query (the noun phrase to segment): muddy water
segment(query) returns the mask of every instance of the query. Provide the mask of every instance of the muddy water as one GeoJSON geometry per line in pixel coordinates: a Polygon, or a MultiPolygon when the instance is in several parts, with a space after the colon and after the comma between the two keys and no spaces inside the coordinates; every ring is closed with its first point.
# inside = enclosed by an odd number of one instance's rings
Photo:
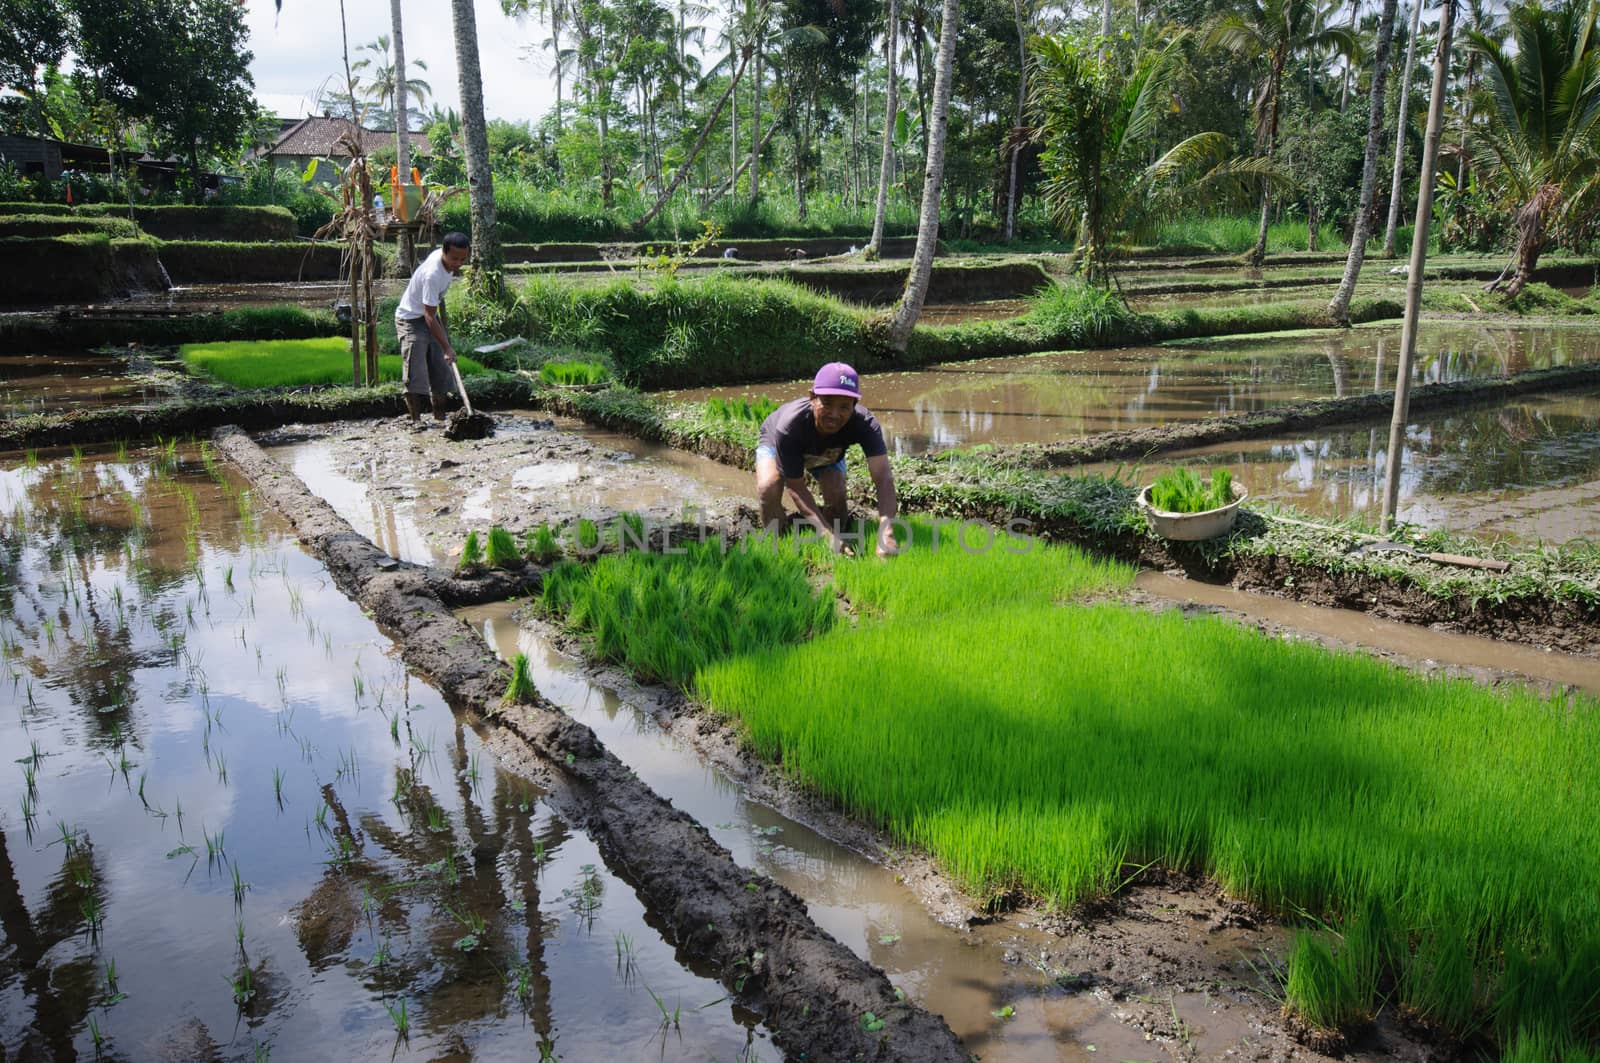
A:
{"type": "MultiPolygon", "coordinates": [[[[173,287],[164,292],[138,294],[120,305],[195,309],[226,309],[273,304],[295,305],[308,309],[328,309],[337,301],[348,300],[348,286],[335,282],[305,282],[301,283],[261,283],[207,284],[173,287]]],[[[400,294],[404,287],[404,280],[386,279],[375,282],[374,289],[379,298],[400,294]]]]}
{"type": "Polygon", "coordinates": [[[86,352],[79,354],[0,354],[0,418],[64,412],[74,409],[116,406],[149,406],[171,398],[173,391],[147,372],[130,367],[128,360],[119,356],[102,356],[86,352]]]}
{"type": "MultiPolygon", "coordinates": [[[[894,451],[913,455],[978,443],[1047,442],[1106,431],[1252,411],[1306,399],[1355,395],[1392,388],[1398,347],[1398,325],[1254,339],[1239,338],[1200,344],[1059,353],[946,364],[914,372],[871,374],[863,379],[864,402],[884,425],[894,451]]],[[[1533,368],[1588,362],[1600,358],[1600,329],[1424,323],[1420,336],[1413,382],[1432,383],[1503,375],[1533,368]]],[[[683,401],[701,401],[710,396],[770,396],[783,400],[805,394],[810,381],[798,381],[664,393],[683,401]]]]}
{"type": "Polygon", "coordinates": [[[327,437],[268,449],[362,533],[395,557],[420,563],[442,563],[458,555],[466,532],[476,529],[482,535],[494,523],[521,533],[545,522],[560,528],[582,517],[604,523],[619,512],[637,512],[654,522],[673,522],[688,510],[712,518],[754,494],[750,474],[681,451],[590,428],[571,420],[546,421],[534,416],[496,411],[497,435],[484,441],[450,442],[433,427],[414,434],[393,421],[357,422],[317,429],[327,437]]]}
{"type": "MultiPolygon", "coordinates": [[[[542,626],[525,627],[512,617],[513,605],[496,605],[461,612],[505,658],[525,652],[542,695],[597,731],[604,744],[656,791],[706,825],[740,863],[760,869],[804,899],[815,922],[883,971],[913,999],[943,1017],[974,1053],[989,1061],[1154,1059],[1175,1048],[1118,1017],[1119,1006],[1108,992],[1071,992],[1054,981],[1056,975],[1077,971],[1057,936],[1023,924],[1002,924],[959,931],[938,923],[895,873],[748,797],[738,785],[659,728],[637,691],[605,685],[555,649],[542,626]]],[[[1218,1058],[1251,1042],[1255,1034],[1240,1003],[1248,997],[1221,984],[1238,985],[1248,969],[1239,956],[1260,957],[1261,942],[1221,930],[1201,946],[1213,958],[1210,992],[1171,992],[1152,988],[1201,1058],[1218,1058]]]]}
{"type": "Polygon", "coordinates": [[[1029,299],[1008,299],[973,303],[956,303],[928,304],[923,307],[918,323],[927,326],[948,325],[966,322],[1003,320],[1020,316],[1028,312],[1032,305],[1029,299]]]}
{"type": "Polygon", "coordinates": [[[1135,580],[1136,589],[1158,599],[1220,609],[1290,629],[1393,655],[1410,662],[1427,662],[1476,673],[1510,673],[1565,687],[1600,693],[1600,661],[1474,636],[1432,630],[1415,625],[1379,619],[1366,613],[1318,606],[1175,577],[1145,570],[1135,580]]]}
{"type": "MultiPolygon", "coordinates": [[[[1398,510],[1400,520],[1476,536],[1560,543],[1579,538],[1600,543],[1600,388],[1554,395],[1524,397],[1495,408],[1477,408],[1413,418],[1406,431],[1398,510]]],[[[1388,425],[1325,430],[1311,436],[1230,443],[1175,455],[1141,467],[1137,476],[1145,483],[1174,465],[1228,466],[1259,501],[1278,501],[1324,517],[1379,516],[1388,449],[1388,425]]],[[[1087,467],[1111,473],[1113,465],[1087,467]]]]}
{"type": "Polygon", "coordinates": [[[725,1060],[777,1054],[752,1016],[730,1006],[720,985],[679,964],[626,884],[610,873],[589,840],[549,813],[532,783],[499,768],[478,734],[460,727],[435,690],[407,677],[388,641],[277,522],[251,510],[248,492],[189,453],[30,464],[10,455],[0,462],[0,748],[7,750],[0,789],[0,1054],[9,1059],[407,1059],[656,1058],[725,1060]],[[652,992],[680,1017],[664,1029],[652,992]],[[396,1037],[402,1003],[409,1036],[396,1037]]]}

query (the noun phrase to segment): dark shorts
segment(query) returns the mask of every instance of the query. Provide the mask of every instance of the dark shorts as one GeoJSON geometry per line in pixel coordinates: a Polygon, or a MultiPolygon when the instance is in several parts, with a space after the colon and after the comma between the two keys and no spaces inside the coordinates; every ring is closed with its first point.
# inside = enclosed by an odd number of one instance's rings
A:
{"type": "MultiPolygon", "coordinates": [[[[804,471],[815,477],[831,470],[836,470],[840,473],[847,475],[846,459],[841,456],[839,460],[829,464],[811,467],[804,471]]],[[[777,463],[777,453],[775,448],[765,445],[758,445],[756,449],[756,458],[767,457],[777,463]]]]}
{"type": "Polygon", "coordinates": [[[401,355],[403,388],[406,393],[422,395],[443,395],[455,392],[454,381],[449,365],[445,361],[442,349],[429,331],[424,318],[408,319],[396,318],[396,326],[401,355]]]}

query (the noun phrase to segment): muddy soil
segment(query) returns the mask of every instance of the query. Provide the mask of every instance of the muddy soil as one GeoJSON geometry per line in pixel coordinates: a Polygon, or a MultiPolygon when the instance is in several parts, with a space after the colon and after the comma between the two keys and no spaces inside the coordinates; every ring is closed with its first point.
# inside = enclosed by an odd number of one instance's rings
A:
{"type": "MultiPolygon", "coordinates": [[[[1200,876],[1149,870],[1113,899],[1064,911],[1036,908],[1020,898],[1011,910],[994,911],[964,891],[925,854],[910,850],[795,784],[742,746],[737,730],[729,721],[670,688],[638,684],[619,668],[584,658],[582,641],[558,634],[554,639],[593,683],[615,691],[629,707],[648,713],[661,728],[741,786],[748,797],[887,867],[935,918],[969,940],[972,947],[1001,946],[1006,963],[1036,973],[1045,983],[1045,1012],[1062,1011],[1078,1040],[1114,1059],[1365,1060],[1443,1061],[1461,1057],[1460,1045],[1439,1044],[1388,1015],[1342,1046],[1310,1035],[1283,1015],[1276,981],[1291,933],[1280,923],[1200,876]]],[[[1058,1058],[1055,1048],[1034,1053],[1004,1041],[984,1058],[1058,1058]]],[[[1078,1058],[1061,1045],[1059,1058],[1078,1058]]],[[[523,620],[549,631],[530,615],[523,620]]],[[[1139,594],[1135,601],[1156,604],[1139,594]]]]}
{"type": "Polygon", "coordinates": [[[968,1056],[944,1022],[898,997],[888,980],[816,926],[797,897],[769,879],[738,866],[705,828],[658,797],[602,746],[592,732],[536,697],[522,704],[501,703],[507,672],[479,636],[449,612],[426,569],[395,563],[239,431],[218,432],[218,449],[241,469],[327,565],[338,584],[401,642],[406,665],[431,678],[457,711],[498,721],[535,751],[563,785],[553,794],[554,807],[590,833],[611,866],[630,881],[666,926],[683,954],[711,962],[732,994],[764,1017],[778,1044],[795,1057],[846,1060],[964,1061],[968,1056]]]}
{"type": "MultiPolygon", "coordinates": [[[[430,556],[408,558],[423,561],[457,557],[468,530],[485,533],[491,525],[501,525],[518,536],[545,523],[559,529],[586,518],[604,527],[620,512],[637,512],[652,526],[685,518],[715,519],[733,514],[735,501],[752,492],[746,474],[637,440],[581,427],[571,420],[496,411],[494,436],[481,440],[447,440],[440,423],[429,421],[416,430],[403,417],[312,426],[295,424],[257,436],[269,450],[313,441],[332,464],[330,472],[364,487],[370,500],[411,524],[430,556]]],[[[279,451],[304,476],[311,475],[309,454],[279,451]]]]}

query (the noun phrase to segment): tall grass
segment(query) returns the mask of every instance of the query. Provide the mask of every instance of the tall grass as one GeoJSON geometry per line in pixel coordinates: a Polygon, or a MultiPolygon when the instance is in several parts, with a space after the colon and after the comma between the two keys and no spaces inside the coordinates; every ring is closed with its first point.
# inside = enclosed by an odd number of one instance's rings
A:
{"type": "MultiPolygon", "coordinates": [[[[265,341],[239,341],[187,344],[180,347],[180,357],[190,369],[213,377],[236,388],[247,389],[348,383],[353,375],[349,339],[331,337],[321,339],[265,341]]],[[[387,382],[401,380],[401,365],[399,355],[379,355],[380,380],[387,382]]],[[[458,357],[457,364],[463,376],[479,375],[486,371],[480,364],[467,357],[458,357]]]]}
{"type": "Polygon", "coordinates": [[[738,378],[753,372],[811,374],[819,364],[867,345],[863,313],[786,281],[750,282],[716,274],[703,280],[663,278],[647,285],[620,278],[605,284],[574,284],[545,277],[534,278],[518,295],[513,325],[535,341],[608,353],[625,383],[648,387],[738,378]]]}
{"type": "Polygon", "coordinates": [[[1098,346],[1115,337],[1126,333],[1134,315],[1120,295],[1114,292],[1079,283],[1051,285],[1033,298],[1029,320],[1050,342],[1064,346],[1098,346]]]}
{"type": "MultiPolygon", "coordinates": [[[[930,529],[917,527],[915,546],[891,564],[828,559],[835,588],[857,608],[858,624],[800,626],[718,643],[653,674],[692,680],[705,702],[738,720],[754,749],[807,786],[931,854],[980,895],[1023,891],[1062,906],[1112,891],[1146,863],[1206,872],[1231,891],[1292,919],[1306,912],[1345,926],[1343,940],[1297,945],[1295,1000],[1318,1021],[1346,1022],[1373,1009],[1377,984],[1395,985],[1403,1007],[1458,1032],[1470,1032],[1490,1007],[1503,1045],[1531,1036],[1593,1046],[1600,1024],[1600,860],[1600,714],[1593,700],[1419,677],[1375,660],[1272,639],[1221,619],[1146,612],[1117,604],[1065,604],[1086,591],[1123,585],[1132,573],[1057,547],[1016,556],[1017,541],[932,550],[930,529]]],[[[753,547],[731,568],[715,553],[684,560],[634,554],[605,569],[604,589],[578,608],[606,610],[611,635],[596,649],[632,662],[628,641],[673,642],[679,611],[693,610],[697,627],[731,631],[742,590],[806,601],[803,567],[762,568],[753,547]],[[687,595],[683,568],[712,593],[687,595]]]]}
{"type": "MultiPolygon", "coordinates": [[[[1159,228],[1155,241],[1156,247],[1211,250],[1221,253],[1240,253],[1253,249],[1258,235],[1259,216],[1246,217],[1179,218],[1166,222],[1159,228]]],[[[1267,247],[1269,254],[1309,250],[1309,229],[1305,219],[1290,219],[1269,224],[1267,247]]],[[[1337,227],[1322,225],[1319,230],[1319,250],[1335,253],[1348,251],[1348,241],[1337,227]]]]}

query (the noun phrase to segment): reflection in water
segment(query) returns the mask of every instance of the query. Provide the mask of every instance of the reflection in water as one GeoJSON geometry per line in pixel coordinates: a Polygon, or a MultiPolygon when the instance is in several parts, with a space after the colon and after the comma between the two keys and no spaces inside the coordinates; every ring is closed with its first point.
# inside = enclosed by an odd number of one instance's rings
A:
{"type": "MultiPolygon", "coordinates": [[[[1522,398],[1503,406],[1415,417],[1408,426],[1400,486],[1399,519],[1421,525],[1481,536],[1560,542],[1600,538],[1600,390],[1592,389],[1560,395],[1522,398]]],[[[1258,501],[1277,500],[1325,517],[1379,516],[1388,445],[1387,425],[1328,430],[1313,437],[1226,444],[1177,455],[1140,469],[1140,480],[1147,482],[1175,464],[1230,466],[1258,501]]],[[[1112,471],[1108,464],[1089,471],[1112,471]]]]}
{"type": "MultiPolygon", "coordinates": [[[[946,364],[917,372],[869,374],[863,380],[864,403],[882,421],[896,453],[918,454],[978,443],[1051,442],[1110,430],[1135,428],[1257,410],[1315,398],[1339,397],[1392,388],[1399,327],[1384,326],[1261,339],[1237,338],[1202,344],[1061,353],[946,364]]],[[[1537,368],[1585,363],[1600,358],[1600,331],[1568,327],[1484,326],[1446,322],[1423,323],[1412,382],[1422,384],[1500,376],[1537,368]]],[[[808,380],[666,393],[666,397],[697,402],[711,396],[770,396],[782,400],[806,394],[808,380]]]]}
{"type": "Polygon", "coordinates": [[[173,398],[174,389],[159,383],[146,371],[135,374],[124,357],[88,354],[6,354],[0,354],[0,418],[6,419],[32,415],[66,412],[77,408],[124,407],[148,407],[173,398]]]}
{"type": "Polygon", "coordinates": [[[0,1058],[251,1059],[259,1048],[280,1059],[536,1059],[542,1048],[568,1059],[665,1055],[728,1060],[771,1045],[753,1016],[728,1004],[717,981],[682,966],[589,840],[552,815],[530,783],[504,771],[432,688],[412,681],[377,628],[203,450],[176,449],[118,457],[10,460],[0,471],[0,667],[8,711],[0,715],[0,744],[17,763],[0,778],[0,1058]],[[681,1029],[665,1033],[646,987],[685,1006],[681,1029]],[[629,981],[618,971],[618,936],[630,942],[629,981]],[[402,1006],[410,1039],[395,1038],[402,1006]]]}

